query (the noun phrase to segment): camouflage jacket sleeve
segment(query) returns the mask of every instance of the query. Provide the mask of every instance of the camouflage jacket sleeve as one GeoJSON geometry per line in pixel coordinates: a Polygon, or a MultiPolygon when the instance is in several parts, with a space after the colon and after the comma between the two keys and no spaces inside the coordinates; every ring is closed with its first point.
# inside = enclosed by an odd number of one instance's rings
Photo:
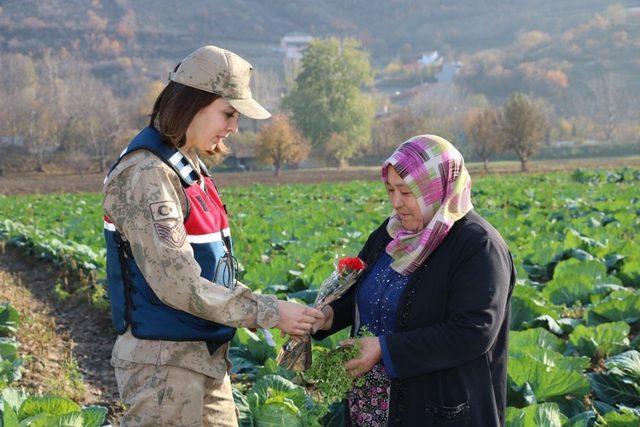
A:
{"type": "Polygon", "coordinates": [[[274,327],[278,321],[277,299],[273,296],[256,294],[243,284],[238,284],[233,291],[219,284],[213,283],[200,276],[200,268],[196,261],[191,247],[187,240],[183,223],[184,217],[182,206],[185,201],[180,182],[176,174],[160,160],[139,163],[120,172],[106,183],[104,207],[106,214],[131,245],[133,255],[147,282],[161,301],[172,307],[211,321],[235,327],[264,328],[274,327]]]}

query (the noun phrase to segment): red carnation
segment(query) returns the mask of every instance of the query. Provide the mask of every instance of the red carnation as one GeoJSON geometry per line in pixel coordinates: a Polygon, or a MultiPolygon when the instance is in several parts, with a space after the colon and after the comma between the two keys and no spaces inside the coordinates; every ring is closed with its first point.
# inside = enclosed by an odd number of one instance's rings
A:
{"type": "Polygon", "coordinates": [[[366,264],[358,257],[344,257],[339,260],[337,268],[338,272],[342,273],[345,269],[356,270],[362,270],[366,268],[366,264]]]}

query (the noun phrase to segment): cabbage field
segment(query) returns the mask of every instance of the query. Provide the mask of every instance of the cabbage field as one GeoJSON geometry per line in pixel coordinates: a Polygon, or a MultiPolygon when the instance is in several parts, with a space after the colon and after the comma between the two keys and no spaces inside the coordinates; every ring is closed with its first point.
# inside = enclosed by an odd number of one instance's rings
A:
{"type": "MultiPolygon", "coordinates": [[[[508,377],[507,426],[640,426],[640,253],[636,240],[640,235],[640,169],[621,170],[479,177],[473,184],[474,207],[500,231],[513,253],[518,271],[518,284],[513,292],[508,377]]],[[[335,184],[264,186],[222,189],[222,196],[229,210],[241,280],[255,290],[309,302],[314,301],[316,288],[331,271],[336,257],[356,254],[367,237],[391,211],[381,182],[351,182],[335,184]]],[[[65,284],[64,292],[90,287],[97,310],[105,309],[103,257],[101,194],[68,194],[39,196],[0,196],[0,239],[23,248],[32,256],[51,260],[83,280],[65,284]]],[[[239,329],[231,353],[237,389],[233,392],[242,415],[242,425],[259,425],[268,421],[293,425],[333,424],[341,417],[336,405],[328,407],[316,390],[291,373],[278,368],[274,360],[281,342],[275,332],[276,347],[271,347],[261,334],[239,329]]],[[[0,389],[10,384],[20,366],[4,362],[4,353],[0,359],[0,389]]],[[[343,332],[316,345],[332,347],[347,333],[343,332]]]]}

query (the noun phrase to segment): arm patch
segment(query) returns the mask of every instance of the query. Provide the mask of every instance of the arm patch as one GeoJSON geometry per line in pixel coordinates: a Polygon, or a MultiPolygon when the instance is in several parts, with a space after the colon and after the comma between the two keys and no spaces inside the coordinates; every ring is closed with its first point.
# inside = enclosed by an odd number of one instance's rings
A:
{"type": "Polygon", "coordinates": [[[160,221],[171,220],[179,220],[179,211],[177,205],[174,201],[162,201],[160,202],[151,203],[149,206],[152,216],[154,222],[160,221]]]}
{"type": "Polygon", "coordinates": [[[158,237],[162,243],[171,248],[181,248],[185,243],[187,236],[186,230],[183,224],[178,222],[168,223],[155,222],[154,225],[158,237]]]}

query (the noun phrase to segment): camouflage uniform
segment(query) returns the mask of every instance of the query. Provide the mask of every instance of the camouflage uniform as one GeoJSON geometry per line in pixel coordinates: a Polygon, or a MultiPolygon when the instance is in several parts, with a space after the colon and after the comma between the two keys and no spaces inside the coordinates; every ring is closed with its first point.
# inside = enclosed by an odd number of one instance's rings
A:
{"type": "MultiPolygon", "coordinates": [[[[200,268],[195,260],[183,226],[186,204],[186,200],[179,177],[170,167],[149,151],[140,150],[125,157],[112,172],[105,183],[105,200],[103,206],[106,214],[124,238],[130,242],[133,255],[147,282],[161,301],[170,306],[208,320],[233,327],[272,328],[278,323],[279,315],[276,297],[253,293],[249,288],[239,283],[232,291],[200,277],[200,268]],[[165,217],[154,214],[153,205],[168,201],[175,203],[176,213],[165,217]],[[173,233],[160,232],[169,228],[173,233]]],[[[118,337],[113,349],[111,363],[115,368],[121,397],[130,406],[121,424],[130,425],[236,425],[236,416],[232,398],[228,371],[230,367],[227,344],[221,346],[211,356],[204,341],[186,342],[137,339],[128,331],[118,337]]],[[[196,171],[198,162],[196,156],[184,153],[196,171]]]]}

